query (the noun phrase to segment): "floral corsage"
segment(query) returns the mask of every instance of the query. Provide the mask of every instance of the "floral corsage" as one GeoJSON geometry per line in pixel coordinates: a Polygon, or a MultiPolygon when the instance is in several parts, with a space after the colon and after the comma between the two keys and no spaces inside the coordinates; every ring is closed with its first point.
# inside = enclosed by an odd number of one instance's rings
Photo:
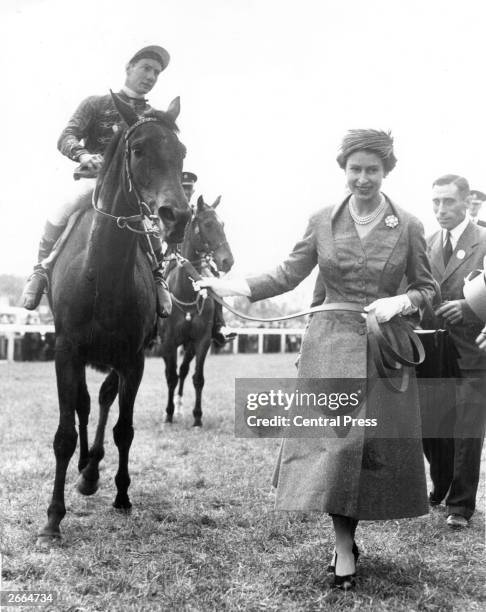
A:
{"type": "Polygon", "coordinates": [[[398,218],[394,215],[388,215],[384,220],[386,226],[392,229],[398,226],[399,222],[398,218]]]}

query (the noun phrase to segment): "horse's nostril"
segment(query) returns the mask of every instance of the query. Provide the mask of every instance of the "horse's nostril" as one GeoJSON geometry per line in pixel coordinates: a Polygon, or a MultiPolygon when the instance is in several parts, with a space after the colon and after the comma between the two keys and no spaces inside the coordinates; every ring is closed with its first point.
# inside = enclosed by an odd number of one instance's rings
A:
{"type": "Polygon", "coordinates": [[[175,221],[175,217],[174,212],[172,208],[167,206],[162,206],[158,208],[158,213],[162,221],[166,223],[172,223],[175,221]]]}

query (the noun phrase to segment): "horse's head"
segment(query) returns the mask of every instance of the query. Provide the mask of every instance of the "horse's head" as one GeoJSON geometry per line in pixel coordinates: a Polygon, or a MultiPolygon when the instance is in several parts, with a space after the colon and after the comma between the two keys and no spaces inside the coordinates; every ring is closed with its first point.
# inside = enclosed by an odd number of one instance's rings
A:
{"type": "Polygon", "coordinates": [[[230,270],[234,262],[233,256],[224,231],[224,224],[219,218],[215,210],[221,199],[220,195],[212,205],[205,204],[202,196],[199,196],[195,213],[191,222],[188,228],[188,236],[185,238],[190,241],[192,248],[201,256],[208,255],[212,256],[219,270],[226,272],[230,270]]]}
{"type": "Polygon", "coordinates": [[[173,100],[166,112],[153,111],[143,118],[139,118],[131,107],[112,93],[114,104],[128,126],[124,133],[125,149],[125,178],[129,192],[128,196],[133,199],[134,196],[149,206],[152,212],[160,217],[163,227],[163,239],[170,243],[176,243],[182,240],[185,227],[190,218],[190,210],[181,185],[182,166],[186,151],[184,145],[178,140],[176,121],[180,111],[179,97],[173,100]]]}

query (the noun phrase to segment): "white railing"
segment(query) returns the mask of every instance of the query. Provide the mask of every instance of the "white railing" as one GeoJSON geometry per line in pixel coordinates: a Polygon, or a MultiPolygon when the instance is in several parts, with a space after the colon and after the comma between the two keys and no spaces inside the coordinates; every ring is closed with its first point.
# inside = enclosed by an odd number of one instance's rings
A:
{"type": "MultiPolygon", "coordinates": [[[[280,352],[285,352],[286,344],[286,336],[298,335],[301,336],[304,334],[305,328],[254,328],[246,327],[244,328],[232,328],[231,331],[236,332],[240,336],[258,336],[257,353],[261,355],[264,351],[264,336],[280,336],[280,352]]],[[[237,355],[239,345],[238,338],[236,338],[232,343],[233,353],[237,355]]]]}
{"type": "MultiPolygon", "coordinates": [[[[54,333],[54,325],[50,324],[18,325],[19,324],[0,324],[0,338],[5,337],[7,345],[6,356],[6,361],[14,361],[14,355],[15,339],[21,337],[27,333],[39,333],[42,335],[49,333],[54,333]]],[[[285,352],[286,346],[286,336],[302,336],[304,332],[304,328],[246,328],[232,328],[229,330],[235,332],[240,336],[257,336],[257,352],[260,354],[264,352],[264,336],[280,336],[280,352],[285,352]]],[[[237,355],[239,345],[238,338],[235,338],[232,344],[232,352],[237,355]]],[[[0,359],[0,362],[5,360],[0,359]]]]}
{"type": "MultiPolygon", "coordinates": [[[[39,333],[43,335],[47,333],[54,333],[54,324],[35,324],[31,325],[9,324],[0,324],[0,338],[5,337],[7,345],[6,356],[6,361],[13,361],[14,357],[15,339],[21,337],[27,333],[39,333]]],[[[5,360],[0,360],[0,362],[5,360]]]]}

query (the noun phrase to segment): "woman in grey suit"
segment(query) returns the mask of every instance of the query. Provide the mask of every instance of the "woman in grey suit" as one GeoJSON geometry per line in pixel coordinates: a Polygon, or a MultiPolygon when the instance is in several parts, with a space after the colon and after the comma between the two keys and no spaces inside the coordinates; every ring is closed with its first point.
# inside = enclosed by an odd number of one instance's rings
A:
{"type": "MultiPolygon", "coordinates": [[[[395,330],[399,351],[410,356],[411,348],[401,332],[406,324],[402,316],[416,312],[425,299],[433,300],[437,288],[430,271],[422,225],[415,217],[393,203],[381,190],[382,180],[396,164],[391,134],[373,130],[352,130],[344,137],[337,161],[344,171],[350,195],[334,207],[324,208],[311,216],[306,232],[285,261],[270,272],[246,279],[207,279],[199,285],[212,287],[220,296],[246,295],[253,301],[274,296],[291,290],[318,265],[325,284],[327,304],[349,302],[360,305],[365,312],[374,311],[379,323],[390,321],[395,330]],[[405,293],[398,294],[404,276],[408,283],[405,293]]],[[[428,511],[416,381],[413,376],[405,393],[394,393],[382,385],[368,385],[367,399],[356,410],[352,417],[376,418],[379,431],[352,427],[345,436],[339,436],[329,427],[320,438],[288,438],[283,441],[274,479],[277,489],[275,508],[290,511],[323,511],[331,514],[336,537],[336,544],[330,568],[335,573],[334,586],[345,589],[353,587],[358,550],[353,537],[359,520],[394,519],[424,515],[428,511]]],[[[297,376],[305,379],[346,378],[376,380],[377,373],[367,340],[366,314],[336,309],[314,314],[304,338],[297,376]]]]}

